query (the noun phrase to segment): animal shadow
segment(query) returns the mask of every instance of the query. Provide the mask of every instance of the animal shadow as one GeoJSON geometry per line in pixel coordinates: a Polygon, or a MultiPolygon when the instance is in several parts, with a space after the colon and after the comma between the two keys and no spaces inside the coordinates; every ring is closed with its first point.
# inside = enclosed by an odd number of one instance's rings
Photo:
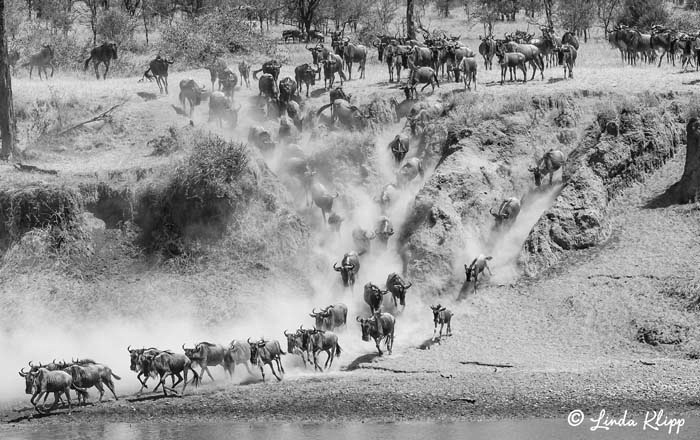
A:
{"type": "Polygon", "coordinates": [[[440,344],[441,342],[441,338],[435,338],[431,337],[422,342],[417,348],[422,350],[431,349],[432,346],[436,344],[440,344]]]}
{"type": "Polygon", "coordinates": [[[145,396],[140,396],[132,398],[126,399],[129,402],[138,402],[153,401],[163,399],[169,397],[173,397],[173,395],[166,396],[161,393],[158,394],[145,396]]]}
{"type": "Polygon", "coordinates": [[[474,288],[475,287],[473,285],[474,281],[467,281],[465,280],[462,285],[459,292],[456,300],[459,301],[465,300],[469,296],[469,292],[473,292],[474,288]]]}
{"type": "Polygon", "coordinates": [[[323,95],[328,92],[323,88],[318,89],[312,90],[309,93],[310,97],[316,98],[323,95]]]}
{"type": "Polygon", "coordinates": [[[700,83],[700,79],[696,79],[691,81],[682,83],[684,85],[698,85],[696,84],[700,83]]]}
{"type": "Polygon", "coordinates": [[[143,92],[137,92],[136,94],[143,99],[147,101],[153,100],[157,99],[157,95],[155,93],[143,92]]]}
{"type": "Polygon", "coordinates": [[[178,115],[187,116],[187,114],[185,111],[185,110],[178,106],[172,105],[171,105],[172,107],[178,115]]]}
{"type": "Polygon", "coordinates": [[[342,370],[347,371],[353,371],[359,368],[361,364],[373,362],[376,358],[380,357],[378,353],[368,353],[360,356],[354,360],[342,370]]]}
{"type": "Polygon", "coordinates": [[[547,84],[552,84],[560,82],[565,80],[565,78],[549,78],[547,82],[547,84]]]}

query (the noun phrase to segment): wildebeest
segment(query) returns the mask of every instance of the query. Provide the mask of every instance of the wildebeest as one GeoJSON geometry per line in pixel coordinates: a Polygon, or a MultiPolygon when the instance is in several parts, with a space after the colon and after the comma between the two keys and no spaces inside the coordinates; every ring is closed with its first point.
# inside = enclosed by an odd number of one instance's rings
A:
{"type": "Polygon", "coordinates": [[[317,181],[314,181],[311,186],[311,196],[314,203],[321,210],[324,222],[327,223],[327,214],[331,212],[334,200],[340,195],[337,191],[334,195],[330,193],[323,184],[317,181]]]}
{"type": "Polygon", "coordinates": [[[461,61],[457,68],[457,72],[461,72],[463,74],[463,78],[465,89],[471,90],[471,86],[472,80],[474,83],[474,89],[476,92],[477,84],[477,64],[476,60],[472,57],[464,57],[461,61]]]}
{"type": "Polygon", "coordinates": [[[250,78],[249,80],[251,66],[244,60],[238,64],[238,68],[240,76],[242,81],[245,81],[247,89],[248,88],[250,88],[250,78]]]}
{"type": "Polygon", "coordinates": [[[392,184],[387,184],[382,190],[377,200],[383,213],[385,213],[392,205],[395,201],[398,196],[398,190],[396,186],[392,184]]]}
{"type": "Polygon", "coordinates": [[[432,92],[434,92],[435,86],[440,87],[436,72],[433,68],[429,67],[417,67],[411,66],[411,72],[409,77],[408,84],[410,86],[415,90],[415,86],[418,84],[425,84],[421,89],[422,93],[428,85],[432,86],[432,92]]]}
{"type": "Polygon", "coordinates": [[[220,73],[219,80],[220,88],[228,98],[233,98],[235,88],[238,82],[238,77],[236,73],[227,67],[220,73]]]}
{"type": "Polygon", "coordinates": [[[98,67],[102,62],[105,66],[105,71],[102,78],[106,80],[106,76],[109,70],[110,64],[112,59],[117,60],[117,45],[114,43],[105,43],[100,46],[96,47],[91,50],[90,57],[84,62],[84,71],[87,70],[90,61],[93,61],[96,77],[99,80],[99,72],[98,67]]]}
{"type": "Polygon", "coordinates": [[[139,394],[143,391],[144,388],[148,388],[146,382],[154,373],[150,368],[150,363],[146,362],[146,358],[151,355],[155,355],[161,352],[156,348],[150,347],[152,348],[133,349],[129,346],[127,349],[130,356],[130,370],[136,372],[137,372],[137,379],[141,383],[141,387],[139,394]]]}
{"type": "Polygon", "coordinates": [[[279,90],[274,78],[271,74],[263,74],[258,80],[259,92],[259,96],[264,96],[270,99],[277,100],[279,96],[279,90]]]}
{"type": "Polygon", "coordinates": [[[537,69],[539,69],[541,73],[541,79],[544,79],[543,73],[544,71],[544,62],[543,57],[539,49],[535,46],[531,44],[520,44],[513,42],[508,42],[499,47],[497,52],[506,53],[522,53],[525,57],[525,62],[529,62],[533,70],[531,80],[534,79],[537,69]]]}
{"type": "Polygon", "coordinates": [[[188,372],[191,370],[194,376],[193,382],[196,386],[199,382],[199,376],[196,371],[192,368],[191,361],[186,355],[173,353],[168,351],[164,351],[157,354],[150,353],[148,354],[144,353],[144,361],[150,366],[149,369],[158,374],[160,378],[158,386],[162,386],[165,397],[168,389],[177,394],[175,387],[184,380],[184,383],[181,395],[184,395],[188,381],[188,372]],[[177,381],[173,383],[171,387],[165,386],[165,381],[168,376],[173,377],[177,377],[177,381]]]}
{"type": "Polygon", "coordinates": [[[517,81],[517,74],[514,69],[519,68],[522,70],[524,77],[523,82],[527,82],[527,75],[526,56],[520,53],[501,53],[497,53],[498,62],[501,67],[501,86],[505,83],[506,71],[510,70],[511,80],[512,82],[514,75],[517,81]]]}
{"type": "Polygon", "coordinates": [[[281,63],[276,60],[269,60],[264,63],[260,69],[253,71],[253,78],[257,80],[257,74],[262,71],[263,74],[268,74],[273,76],[275,83],[278,79],[281,67],[281,63]]]}
{"type": "Polygon", "coordinates": [[[487,261],[489,261],[493,258],[490,256],[486,256],[483,254],[481,254],[473,260],[469,266],[464,265],[466,277],[466,281],[470,283],[473,279],[474,285],[474,293],[476,293],[477,284],[479,275],[484,272],[485,269],[488,270],[490,277],[492,274],[491,270],[488,266],[487,261]]]}
{"type": "Polygon", "coordinates": [[[331,122],[333,123],[338,120],[345,126],[351,129],[362,129],[366,124],[366,120],[367,118],[357,106],[351,104],[347,101],[342,99],[337,99],[330,104],[320,107],[316,114],[318,117],[326,109],[330,107],[331,109],[331,122]]]}
{"type": "Polygon", "coordinates": [[[360,268],[359,255],[355,252],[348,252],[343,257],[343,258],[339,267],[335,262],[332,268],[336,271],[340,272],[342,281],[344,286],[353,288],[360,268]]]}
{"type": "Polygon", "coordinates": [[[224,367],[231,378],[235,371],[235,366],[241,364],[245,366],[249,374],[253,377],[253,373],[251,369],[251,352],[250,345],[244,341],[236,340],[232,340],[225,355],[225,360],[224,367]]]}
{"type": "Polygon", "coordinates": [[[173,64],[174,60],[169,61],[158,55],[155,59],[150,62],[149,67],[144,73],[143,77],[150,79],[154,76],[161,93],[165,90],[165,94],[168,94],[168,69],[169,65],[173,64]]]}
{"type": "Polygon", "coordinates": [[[540,186],[541,182],[542,176],[549,174],[549,183],[552,184],[553,176],[555,172],[561,168],[565,161],[564,154],[559,150],[550,149],[550,150],[546,152],[535,167],[530,167],[528,170],[533,173],[536,186],[540,186]]]}
{"type": "Polygon", "coordinates": [[[179,84],[180,89],[179,100],[184,111],[187,111],[187,103],[189,103],[189,117],[192,117],[194,107],[200,104],[205,90],[204,86],[200,87],[192,78],[187,79],[182,79],[179,84]]]}
{"type": "MultiPolygon", "coordinates": [[[[411,99],[410,95],[411,93],[409,89],[409,95],[407,98],[400,102],[395,98],[393,97],[389,100],[394,110],[395,116],[395,122],[397,122],[402,118],[408,116],[418,101],[415,99],[411,99]]],[[[404,86],[404,90],[408,89],[408,86],[404,86]]]]}
{"type": "Polygon", "coordinates": [[[397,306],[397,298],[399,303],[404,309],[405,305],[405,300],[406,290],[412,286],[411,282],[406,283],[399,274],[393,272],[388,275],[386,283],[386,288],[392,295],[393,302],[395,307],[397,306]]]}
{"type": "Polygon", "coordinates": [[[360,322],[362,333],[362,341],[369,341],[372,337],[375,341],[376,347],[380,356],[384,354],[383,353],[380,348],[380,344],[383,338],[384,339],[387,351],[391,355],[393,346],[395,327],[395,319],[390,313],[378,313],[369,318],[362,318],[356,317],[356,321],[360,322]]]}
{"type": "Polygon", "coordinates": [[[221,77],[225,70],[228,69],[226,62],[219,58],[216,58],[212,63],[207,65],[206,68],[209,72],[211,81],[212,91],[216,90],[215,85],[217,78],[219,81],[219,89],[220,91],[222,86],[221,81],[221,77]]]}
{"type": "Polygon", "coordinates": [[[447,325],[446,336],[452,336],[451,327],[451,322],[452,312],[440,304],[434,305],[436,306],[431,305],[430,308],[432,309],[434,325],[434,329],[433,338],[435,338],[435,334],[437,331],[437,325],[440,324],[440,329],[438,338],[442,337],[443,326],[447,325]]]}
{"type": "Polygon", "coordinates": [[[341,81],[341,87],[346,79],[344,72],[344,63],[341,57],[334,54],[330,54],[328,59],[322,61],[324,76],[324,88],[328,89],[332,88],[335,80],[335,74],[338,73],[340,77],[341,81]]]}
{"type": "Polygon", "coordinates": [[[558,48],[557,51],[558,62],[560,66],[563,66],[564,70],[564,77],[567,78],[567,68],[568,70],[568,77],[573,79],[573,68],[577,56],[577,52],[575,48],[570,45],[566,44],[558,48]]]}
{"type": "Polygon", "coordinates": [[[327,368],[331,367],[333,361],[336,356],[340,356],[342,350],[338,342],[338,336],[333,332],[315,329],[307,331],[308,343],[308,350],[312,352],[313,356],[313,361],[315,369],[323,372],[323,368],[327,368]],[[325,351],[328,357],[322,369],[318,364],[318,355],[321,351],[325,351]]]}
{"type": "Polygon", "coordinates": [[[490,212],[495,218],[497,226],[505,224],[509,224],[514,223],[520,211],[520,201],[517,197],[512,197],[507,199],[503,200],[497,212],[494,212],[492,208],[491,208],[490,212]]]}
{"type": "Polygon", "coordinates": [[[333,212],[329,215],[327,223],[334,232],[340,232],[341,225],[344,220],[338,213],[334,212],[333,212]]]}
{"type": "Polygon", "coordinates": [[[483,38],[479,36],[481,42],[478,49],[480,53],[484,59],[485,70],[492,70],[493,66],[492,59],[496,52],[496,43],[492,35],[486,36],[488,37],[483,38]]]}
{"type": "Polygon", "coordinates": [[[54,55],[54,51],[50,45],[43,45],[39,52],[30,56],[29,61],[23,64],[22,67],[30,66],[30,80],[32,76],[33,68],[37,67],[40,80],[42,71],[46,80],[48,77],[46,70],[47,65],[51,67],[51,77],[53,77],[55,67],[53,63],[54,55]]]}
{"type": "Polygon", "coordinates": [[[343,58],[348,69],[348,79],[351,80],[351,72],[353,63],[358,63],[358,69],[360,72],[360,79],[365,78],[365,67],[367,55],[367,48],[362,45],[356,45],[351,43],[345,42],[343,50],[343,58]]]}
{"type": "Polygon", "coordinates": [[[300,327],[295,333],[289,333],[285,329],[283,333],[287,340],[287,353],[291,354],[295,354],[301,357],[304,367],[306,367],[307,361],[311,364],[311,361],[308,357],[308,339],[305,334],[306,330],[304,330],[300,327]],[[305,341],[307,344],[305,345],[305,341]]]}
{"type": "Polygon", "coordinates": [[[397,165],[401,164],[409,150],[409,137],[404,134],[397,134],[394,139],[390,142],[388,146],[394,158],[397,165]]]}
{"type": "Polygon", "coordinates": [[[102,383],[110,390],[116,400],[118,400],[112,378],[119,380],[122,378],[115,374],[109,366],[95,362],[91,360],[76,360],[71,367],[81,367],[82,369],[74,369],[71,373],[75,386],[85,388],[89,388],[83,381],[91,382],[93,381],[100,382],[94,385],[100,392],[100,401],[102,401],[104,391],[101,386],[102,383]]]}
{"type": "Polygon", "coordinates": [[[295,77],[297,85],[297,91],[300,95],[302,89],[302,85],[305,84],[306,86],[306,97],[309,98],[309,89],[311,85],[315,85],[316,74],[320,71],[320,66],[318,69],[314,69],[310,64],[307,63],[300,65],[295,68],[295,77]]]}
{"type": "Polygon", "coordinates": [[[371,240],[376,239],[376,234],[372,231],[366,230],[359,227],[352,230],[352,237],[354,245],[355,245],[357,254],[361,256],[362,255],[371,251],[371,240]]]}
{"type": "Polygon", "coordinates": [[[424,47],[414,46],[410,53],[409,60],[409,67],[411,64],[416,67],[430,67],[434,65],[433,54],[430,48],[424,47]]]}
{"type": "Polygon", "coordinates": [[[345,92],[341,86],[339,86],[329,91],[329,97],[330,103],[332,103],[336,100],[341,99],[350,102],[352,95],[350,94],[345,93],[345,92]]]}
{"type": "Polygon", "coordinates": [[[210,366],[222,366],[226,371],[225,358],[227,350],[223,345],[210,343],[211,342],[200,342],[193,348],[185,348],[183,343],[182,348],[188,358],[194,363],[198,364],[201,368],[199,375],[201,381],[203,381],[205,371],[208,374],[212,381],[215,381],[208,368],[210,366]]]}
{"type": "Polygon", "coordinates": [[[292,29],[290,30],[283,30],[282,33],[282,37],[285,44],[291,39],[293,43],[296,40],[300,42],[306,37],[305,33],[297,29],[292,29]]]}
{"type": "Polygon", "coordinates": [[[420,176],[422,179],[424,176],[424,171],[421,158],[412,157],[406,161],[402,167],[398,170],[397,177],[397,182],[399,186],[405,186],[417,177],[420,176]]]}
{"type": "Polygon", "coordinates": [[[262,340],[255,342],[251,342],[249,337],[248,342],[250,346],[251,357],[250,360],[253,365],[257,365],[260,369],[263,381],[265,380],[265,376],[263,366],[267,364],[278,381],[282,380],[281,376],[284,372],[280,356],[287,354],[281,348],[279,342],[275,340],[269,341],[262,340]],[[280,377],[276,373],[272,363],[274,360],[280,372],[280,377]]]}
{"type": "Polygon", "coordinates": [[[279,102],[286,103],[292,100],[296,93],[297,89],[297,84],[291,77],[286,77],[279,81],[279,88],[278,86],[279,94],[279,102]]]}
{"type": "Polygon", "coordinates": [[[256,146],[264,151],[269,150],[275,147],[275,143],[272,139],[272,137],[269,131],[263,127],[259,126],[254,126],[250,128],[248,138],[248,142],[256,146]]]}
{"type": "Polygon", "coordinates": [[[382,290],[377,286],[371,282],[367,282],[364,287],[364,299],[365,303],[369,306],[370,310],[370,315],[381,311],[381,307],[383,300],[383,296],[389,293],[387,290],[382,290]]]}
{"type": "Polygon", "coordinates": [[[338,303],[336,304],[330,305],[318,312],[314,309],[310,315],[315,319],[315,327],[319,329],[332,331],[342,326],[346,325],[348,307],[342,303],[338,303]]]}
{"type": "Polygon", "coordinates": [[[415,135],[420,132],[424,132],[426,126],[431,122],[443,115],[445,111],[444,104],[438,102],[428,105],[414,105],[407,116],[407,123],[410,127],[412,135],[415,135]]]}
{"type": "Polygon", "coordinates": [[[38,412],[42,413],[45,409],[45,402],[50,392],[54,394],[54,401],[49,411],[53,410],[58,403],[61,394],[65,394],[68,403],[69,415],[72,411],[70,396],[70,389],[72,388],[80,392],[86,393],[86,390],[75,386],[72,378],[70,374],[64,371],[60,370],[51,371],[43,367],[38,369],[34,374],[32,372],[34,393],[30,401],[38,412]],[[38,402],[43,395],[42,410],[39,409],[38,402]]]}
{"type": "Polygon", "coordinates": [[[217,91],[210,94],[209,105],[209,110],[208,123],[215,119],[217,122],[219,127],[222,127],[222,121],[227,120],[231,127],[235,128],[237,126],[238,118],[238,113],[241,108],[240,103],[237,108],[232,105],[230,100],[225,96],[223,92],[217,91]]]}
{"type": "Polygon", "coordinates": [[[376,224],[375,229],[375,233],[379,243],[381,243],[386,248],[389,239],[394,233],[394,229],[392,224],[390,220],[387,216],[380,216],[376,224]]]}
{"type": "MultiPolygon", "coordinates": [[[[324,60],[329,59],[331,52],[327,47],[320,43],[318,43],[315,47],[311,48],[307,47],[305,48],[310,51],[312,56],[312,63],[320,67],[322,65],[324,60]]],[[[318,78],[320,81],[321,73],[319,69],[318,74],[318,78]]]]}

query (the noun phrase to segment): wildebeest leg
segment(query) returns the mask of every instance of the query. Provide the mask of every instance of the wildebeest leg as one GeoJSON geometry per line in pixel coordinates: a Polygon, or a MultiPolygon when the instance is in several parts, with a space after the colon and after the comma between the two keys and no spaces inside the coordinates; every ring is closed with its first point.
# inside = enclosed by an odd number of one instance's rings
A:
{"type": "MultiPolygon", "coordinates": [[[[95,385],[99,392],[100,393],[99,402],[102,402],[104,394],[104,389],[101,382],[97,382],[95,385]]],[[[79,393],[78,390],[77,392],[79,393]]]]}
{"type": "Polygon", "coordinates": [[[388,354],[392,354],[393,345],[394,339],[394,335],[393,330],[391,334],[387,336],[386,342],[388,354]]]}
{"type": "Polygon", "coordinates": [[[99,61],[95,60],[93,63],[94,68],[96,77],[99,81],[99,61]]]}
{"type": "Polygon", "coordinates": [[[208,368],[209,367],[205,365],[202,369],[200,373],[199,374],[202,378],[203,376],[203,374],[206,370],[207,375],[209,376],[212,381],[214,381],[214,379],[208,368]]]}
{"type": "Polygon", "coordinates": [[[326,352],[328,356],[325,365],[324,363],[324,368],[328,368],[332,363],[333,356],[335,351],[335,347],[332,347],[330,351],[328,350],[326,350],[326,352]]]}
{"type": "Polygon", "coordinates": [[[375,344],[379,354],[380,357],[381,355],[382,357],[383,353],[380,348],[380,346],[381,338],[375,338],[375,344]]]}
{"type": "Polygon", "coordinates": [[[52,70],[51,71],[51,78],[52,78],[54,74],[54,70],[55,70],[53,62],[50,62],[49,65],[50,65],[52,70]]]}
{"type": "Polygon", "coordinates": [[[262,362],[260,360],[259,362],[259,366],[262,377],[263,383],[265,380],[265,376],[262,362]]]}
{"type": "Polygon", "coordinates": [[[103,80],[106,80],[106,77],[109,70],[110,65],[110,61],[108,60],[104,62],[105,64],[105,71],[103,76],[103,80]]]}
{"type": "Polygon", "coordinates": [[[448,321],[447,324],[447,334],[448,336],[452,336],[451,327],[451,321],[448,321]]]}
{"type": "Polygon", "coordinates": [[[323,372],[323,370],[318,364],[318,353],[321,351],[318,351],[314,350],[313,354],[313,358],[315,370],[319,370],[319,371],[323,372]]]}
{"type": "Polygon", "coordinates": [[[168,81],[167,76],[164,76],[163,79],[164,84],[165,88],[165,91],[166,95],[169,94],[168,89],[168,81]]]}
{"type": "Polygon", "coordinates": [[[270,362],[269,365],[272,372],[275,377],[278,381],[280,381],[282,380],[281,375],[281,373],[279,377],[273,366],[272,362],[270,362]]]}
{"type": "MultiPolygon", "coordinates": [[[[432,83],[427,83],[422,87],[421,92],[421,93],[426,89],[424,88],[428,88],[426,87],[432,83]]],[[[434,91],[434,88],[433,89],[434,91]]]]}
{"type": "Polygon", "coordinates": [[[116,400],[118,400],[118,398],[115,392],[114,385],[111,379],[103,380],[104,383],[111,392],[116,400]]]}
{"type": "Polygon", "coordinates": [[[179,373],[174,373],[176,374],[171,373],[170,375],[173,381],[171,388],[174,389],[179,383],[183,381],[183,378],[181,374],[179,373]],[[174,381],[175,377],[177,377],[177,382],[174,381]]]}

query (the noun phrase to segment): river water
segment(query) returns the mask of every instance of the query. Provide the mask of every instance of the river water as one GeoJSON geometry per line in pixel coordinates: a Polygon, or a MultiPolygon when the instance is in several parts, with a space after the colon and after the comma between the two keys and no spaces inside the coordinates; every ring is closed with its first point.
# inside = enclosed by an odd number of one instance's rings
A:
{"type": "Polygon", "coordinates": [[[97,425],[93,424],[51,425],[34,426],[28,425],[0,428],[0,437],[4,440],[147,440],[217,440],[221,439],[252,440],[284,439],[301,440],[334,440],[379,438],[383,440],[470,439],[511,440],[566,440],[611,439],[619,440],[672,439],[697,439],[700,435],[700,420],[686,420],[677,434],[675,427],[669,435],[668,428],[662,427],[657,431],[643,428],[643,419],[638,421],[638,427],[611,427],[607,432],[603,429],[591,432],[592,423],[571,427],[565,419],[525,419],[476,422],[416,422],[380,424],[372,423],[325,424],[283,424],[277,423],[261,424],[220,423],[179,425],[175,424],[143,423],[136,424],[118,423],[97,425]]]}

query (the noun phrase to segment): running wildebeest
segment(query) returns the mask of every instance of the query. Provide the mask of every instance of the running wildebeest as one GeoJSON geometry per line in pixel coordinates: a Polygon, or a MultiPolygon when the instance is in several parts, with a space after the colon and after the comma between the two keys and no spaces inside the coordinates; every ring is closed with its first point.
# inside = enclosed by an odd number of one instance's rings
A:
{"type": "Polygon", "coordinates": [[[278,89],[279,91],[279,101],[282,103],[286,103],[292,100],[296,94],[297,90],[297,85],[296,81],[289,77],[285,77],[285,78],[279,81],[278,89]]]}
{"type": "Polygon", "coordinates": [[[469,266],[464,265],[465,269],[466,279],[467,282],[471,282],[473,279],[474,285],[474,293],[476,293],[477,284],[479,275],[484,272],[485,269],[488,270],[490,276],[492,276],[491,270],[488,266],[487,261],[489,261],[493,258],[490,256],[486,256],[481,254],[473,260],[469,266]]]}
{"type": "Polygon", "coordinates": [[[526,56],[520,53],[497,53],[498,62],[501,67],[501,85],[505,84],[506,71],[510,70],[511,82],[514,76],[516,81],[517,79],[516,67],[522,70],[524,77],[523,82],[527,82],[527,75],[526,56]]]}
{"type": "Polygon", "coordinates": [[[233,99],[234,91],[236,86],[238,82],[238,77],[236,73],[227,67],[220,73],[219,80],[220,90],[224,92],[225,96],[233,99]]]}
{"type": "Polygon", "coordinates": [[[106,76],[109,70],[110,64],[112,59],[117,60],[117,45],[114,43],[105,43],[100,46],[96,47],[91,50],[90,57],[84,62],[84,71],[86,71],[91,60],[93,61],[96,77],[99,80],[99,72],[98,67],[102,62],[105,66],[105,71],[102,78],[106,80],[106,76]]]}
{"type": "Polygon", "coordinates": [[[254,375],[251,369],[251,354],[250,345],[244,341],[236,340],[232,340],[225,355],[225,362],[224,367],[229,374],[231,379],[235,371],[235,366],[242,363],[246,368],[249,374],[252,376],[254,375]]]}
{"type": "Polygon", "coordinates": [[[380,312],[383,300],[383,296],[390,292],[386,290],[382,290],[377,286],[369,281],[364,287],[364,299],[365,303],[369,306],[371,315],[374,315],[375,312],[380,312]]]}
{"type": "Polygon", "coordinates": [[[517,197],[513,197],[503,200],[497,212],[494,212],[492,208],[490,209],[490,213],[494,216],[497,226],[501,226],[505,224],[512,224],[516,219],[520,211],[520,201],[517,197]]]}
{"type": "Polygon", "coordinates": [[[155,77],[158,86],[161,94],[164,90],[166,95],[168,94],[168,67],[174,63],[174,60],[169,61],[158,55],[155,59],[150,62],[149,67],[144,73],[143,77],[149,79],[155,77]]]}
{"type": "Polygon", "coordinates": [[[395,319],[390,313],[378,313],[369,318],[364,318],[356,317],[356,321],[360,323],[362,331],[362,341],[369,341],[372,337],[375,341],[376,347],[380,356],[384,354],[383,353],[380,348],[380,344],[383,338],[384,339],[388,353],[391,354],[393,346],[395,327],[395,319]]]}
{"type": "Polygon", "coordinates": [[[146,356],[152,354],[154,355],[160,353],[160,350],[152,347],[147,349],[146,348],[138,349],[131,349],[129,345],[127,349],[130,356],[130,370],[136,372],[137,372],[137,379],[141,384],[141,390],[136,394],[140,394],[144,388],[148,388],[146,382],[151,375],[152,371],[150,369],[150,363],[145,361],[146,356]]]}
{"type": "Polygon", "coordinates": [[[386,248],[389,239],[394,233],[394,229],[392,224],[390,220],[387,216],[380,216],[378,220],[374,231],[379,243],[382,243],[383,247],[386,248]]]}
{"type": "Polygon", "coordinates": [[[321,210],[324,222],[327,223],[327,214],[331,212],[334,200],[340,195],[337,191],[334,195],[329,192],[323,184],[317,181],[314,181],[311,186],[311,196],[314,203],[321,210]]]}
{"type": "Polygon", "coordinates": [[[219,127],[222,127],[222,121],[227,120],[232,128],[236,128],[238,121],[238,113],[242,107],[240,103],[237,107],[233,107],[230,100],[225,95],[223,92],[217,91],[212,93],[211,94],[209,100],[209,111],[208,122],[212,122],[212,120],[216,120],[219,127]]]}
{"type": "Polygon", "coordinates": [[[408,82],[408,85],[414,89],[417,84],[426,84],[422,87],[421,91],[422,93],[429,84],[432,88],[432,93],[434,93],[435,86],[440,87],[437,75],[434,69],[430,67],[415,67],[409,63],[411,71],[408,82]]]}
{"type": "Polygon", "coordinates": [[[183,350],[192,363],[196,363],[200,366],[201,370],[199,374],[200,380],[203,381],[205,372],[208,374],[212,381],[215,381],[208,368],[210,366],[222,366],[227,371],[226,360],[226,356],[227,350],[223,345],[206,342],[200,342],[193,348],[185,348],[185,344],[181,345],[183,350]]]}
{"type": "Polygon", "coordinates": [[[335,232],[340,232],[341,225],[344,220],[338,213],[334,212],[332,212],[329,216],[328,218],[328,222],[327,222],[331,229],[335,232]]]}
{"type": "Polygon", "coordinates": [[[183,111],[187,112],[187,103],[189,103],[189,117],[191,118],[195,107],[201,103],[202,97],[205,91],[205,87],[201,87],[191,78],[187,79],[182,79],[179,84],[180,89],[179,98],[183,111]]]}
{"type": "Polygon", "coordinates": [[[242,81],[245,81],[247,89],[248,88],[250,88],[250,78],[249,80],[251,66],[244,60],[238,64],[238,68],[240,76],[242,81]]]}
{"type": "Polygon", "coordinates": [[[534,177],[536,186],[540,186],[541,182],[542,176],[549,174],[549,183],[551,186],[554,173],[561,168],[565,161],[564,154],[559,150],[551,149],[545,153],[536,166],[527,169],[534,174],[534,177]]]}
{"type": "MultiPolygon", "coordinates": [[[[102,386],[104,384],[111,392],[116,400],[118,400],[112,378],[119,380],[122,379],[117,375],[106,365],[98,363],[88,359],[74,361],[70,367],[70,373],[73,379],[75,386],[83,388],[88,388],[95,386],[100,393],[99,401],[102,401],[104,393],[102,386]]],[[[81,393],[84,401],[88,393],[83,394],[81,393]]]]}
{"type": "Polygon", "coordinates": [[[377,200],[383,213],[385,213],[392,205],[396,200],[398,196],[398,190],[396,186],[392,184],[387,184],[382,190],[377,200]]]}
{"type": "Polygon", "coordinates": [[[392,294],[392,298],[395,308],[399,303],[402,307],[402,309],[405,308],[405,300],[406,290],[412,286],[412,282],[405,283],[401,276],[396,273],[390,273],[387,278],[386,285],[386,289],[392,294]]]}
{"type": "Polygon", "coordinates": [[[281,375],[285,373],[284,369],[282,365],[280,356],[287,354],[281,348],[279,342],[275,340],[269,341],[262,340],[255,342],[251,342],[249,337],[248,342],[250,346],[251,357],[250,360],[253,365],[257,365],[260,369],[263,381],[265,381],[265,376],[263,368],[264,365],[269,365],[272,372],[279,382],[282,380],[281,375]],[[274,361],[275,361],[280,372],[280,377],[276,373],[272,363],[274,361]]]}
{"type": "Polygon", "coordinates": [[[442,338],[442,333],[445,323],[447,326],[446,336],[452,336],[451,327],[451,322],[452,312],[439,304],[435,306],[431,305],[430,307],[432,310],[433,315],[434,327],[433,339],[435,339],[435,334],[437,331],[437,325],[440,324],[440,329],[438,339],[442,338]]]}
{"type": "Polygon", "coordinates": [[[301,359],[306,369],[307,361],[311,364],[311,360],[308,357],[308,338],[304,333],[308,330],[304,330],[300,327],[295,333],[289,333],[285,329],[283,333],[287,340],[287,353],[299,355],[301,359]]]}
{"type": "Polygon", "coordinates": [[[343,285],[346,287],[354,288],[355,281],[360,268],[359,256],[356,252],[352,251],[345,254],[339,267],[335,262],[332,268],[336,271],[340,272],[343,285]]]}
{"type": "Polygon", "coordinates": [[[483,38],[479,35],[481,42],[478,49],[480,53],[484,59],[485,70],[493,70],[492,61],[494,56],[496,52],[496,43],[492,35],[488,35],[487,37],[483,38]]]}
{"type": "Polygon", "coordinates": [[[361,256],[371,251],[371,240],[375,240],[376,236],[375,232],[363,229],[359,227],[352,230],[352,236],[353,242],[356,248],[357,254],[361,256]]]}
{"type": "Polygon", "coordinates": [[[330,368],[335,357],[340,355],[342,351],[338,341],[338,337],[334,332],[315,329],[307,331],[308,345],[307,349],[313,353],[313,361],[315,369],[323,372],[323,368],[330,368]],[[322,369],[318,364],[318,355],[321,351],[325,351],[327,354],[327,359],[322,369]]]}
{"type": "Polygon", "coordinates": [[[315,318],[315,327],[319,329],[332,331],[342,326],[346,325],[348,307],[342,303],[338,303],[336,304],[330,305],[318,312],[316,312],[314,308],[310,316],[315,318]]]}
{"type": "Polygon", "coordinates": [[[477,64],[476,60],[472,57],[464,57],[461,61],[457,68],[456,72],[461,72],[463,75],[465,90],[471,90],[471,86],[472,80],[474,83],[474,89],[476,92],[477,84],[477,64]]]}
{"type": "Polygon", "coordinates": [[[30,80],[32,76],[33,68],[37,67],[40,80],[42,71],[46,80],[48,77],[46,70],[46,66],[51,66],[51,77],[53,77],[55,67],[53,63],[54,55],[54,51],[50,45],[42,45],[41,49],[38,53],[31,55],[28,62],[23,64],[22,67],[30,66],[30,80]]]}
{"type": "Polygon", "coordinates": [[[402,167],[398,170],[397,177],[397,182],[399,186],[404,187],[409,183],[419,176],[422,178],[424,177],[424,171],[421,159],[413,157],[406,161],[402,167]]]}
{"type": "Polygon", "coordinates": [[[159,374],[160,379],[156,389],[162,385],[165,397],[168,389],[177,394],[175,388],[179,383],[184,381],[182,392],[180,395],[184,395],[188,381],[188,372],[191,370],[194,376],[193,382],[196,386],[199,382],[199,376],[196,371],[192,368],[191,361],[186,355],[164,351],[157,354],[150,353],[148,354],[144,353],[144,361],[149,367],[149,371],[159,374]],[[177,377],[177,381],[173,383],[171,387],[165,386],[165,381],[168,376],[177,377]],[[184,373],[184,380],[181,374],[184,373]]]}
{"type": "Polygon", "coordinates": [[[276,143],[272,139],[272,137],[269,131],[263,127],[259,126],[250,127],[248,138],[248,142],[256,146],[264,151],[274,148],[276,143]]]}
{"type": "Polygon", "coordinates": [[[320,107],[316,114],[318,117],[326,109],[330,107],[331,109],[331,123],[334,123],[339,120],[343,125],[351,129],[361,129],[365,127],[367,118],[357,106],[351,104],[347,101],[342,99],[337,99],[331,103],[320,107]]]}
{"type": "Polygon", "coordinates": [[[329,91],[329,97],[330,103],[332,103],[337,100],[340,99],[350,102],[352,95],[350,94],[345,93],[342,87],[340,85],[329,91]]]}
{"type": "Polygon", "coordinates": [[[68,403],[69,415],[72,411],[70,396],[70,388],[74,389],[79,392],[88,393],[85,389],[77,387],[73,382],[72,376],[63,370],[51,371],[43,367],[38,369],[34,374],[32,372],[34,393],[30,401],[39,413],[43,413],[45,409],[45,403],[49,393],[54,393],[54,401],[49,411],[53,410],[58,405],[60,394],[65,394],[68,403]],[[39,409],[38,402],[43,395],[42,410],[39,409]]]}
{"type": "Polygon", "coordinates": [[[544,62],[543,57],[539,49],[535,46],[531,44],[520,44],[513,42],[508,42],[497,48],[497,53],[499,52],[507,54],[510,53],[520,53],[525,56],[525,62],[529,63],[533,69],[531,80],[533,80],[538,68],[541,73],[541,79],[544,79],[543,73],[544,71],[544,62]]]}
{"type": "Polygon", "coordinates": [[[394,139],[390,142],[388,146],[394,158],[397,165],[401,164],[409,150],[409,139],[408,135],[402,134],[397,134],[394,139]]]}

